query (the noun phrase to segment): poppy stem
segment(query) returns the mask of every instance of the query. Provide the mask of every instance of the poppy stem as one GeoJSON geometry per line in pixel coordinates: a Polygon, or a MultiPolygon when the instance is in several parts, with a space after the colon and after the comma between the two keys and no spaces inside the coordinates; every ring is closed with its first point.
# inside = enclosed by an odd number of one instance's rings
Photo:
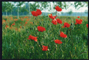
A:
{"type": "Polygon", "coordinates": [[[35,19],[36,21],[36,16],[35,19]]]}
{"type": "MultiPolygon", "coordinates": [[[[57,16],[57,12],[56,10],[56,14],[57,16]]],[[[56,16],[56,18],[57,18],[57,17],[56,16]]]]}
{"type": "Polygon", "coordinates": [[[57,45],[57,44],[54,45],[56,46],[55,57],[56,57],[57,45]]]}
{"type": "Polygon", "coordinates": [[[37,44],[40,48],[42,46],[40,45],[39,45],[38,41],[37,44]]]}

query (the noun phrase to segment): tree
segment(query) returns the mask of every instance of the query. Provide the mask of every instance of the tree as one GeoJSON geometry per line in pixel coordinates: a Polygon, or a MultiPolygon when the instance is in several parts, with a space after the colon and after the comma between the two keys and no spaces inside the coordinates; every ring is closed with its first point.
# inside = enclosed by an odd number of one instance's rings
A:
{"type": "Polygon", "coordinates": [[[26,6],[22,6],[24,7],[20,7],[20,12],[22,12],[24,16],[24,11],[25,12],[29,12],[26,8],[26,6]]]}
{"type": "Polygon", "coordinates": [[[19,17],[19,9],[24,2],[13,2],[17,4],[16,7],[17,5],[18,11],[18,19],[19,17]]]}
{"type": "MultiPolygon", "coordinates": [[[[77,10],[81,8],[79,7],[84,7],[86,3],[86,6],[88,6],[88,2],[82,2],[76,1],[78,2],[74,2],[74,6],[76,10],[77,8],[77,10]]],[[[82,13],[81,14],[82,16],[82,13]]]]}
{"type": "Polygon", "coordinates": [[[9,12],[11,12],[11,16],[13,11],[14,5],[15,4],[10,3],[9,4],[9,12]]]}
{"type": "Polygon", "coordinates": [[[7,12],[10,11],[9,6],[9,2],[2,2],[2,12],[6,12],[6,18],[7,16],[7,12]]]}
{"type": "Polygon", "coordinates": [[[85,13],[88,14],[88,10],[85,10],[85,13]]]}
{"type": "Polygon", "coordinates": [[[72,10],[71,10],[67,13],[71,15],[72,14],[72,10]]]}

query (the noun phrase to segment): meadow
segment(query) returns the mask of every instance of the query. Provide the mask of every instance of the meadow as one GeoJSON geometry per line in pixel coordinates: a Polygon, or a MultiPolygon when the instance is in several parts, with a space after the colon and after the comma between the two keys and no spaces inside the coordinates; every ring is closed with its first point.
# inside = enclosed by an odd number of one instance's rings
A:
{"type": "Polygon", "coordinates": [[[30,19],[29,16],[20,16],[19,20],[18,18],[17,20],[17,16],[7,16],[9,17],[2,16],[2,59],[88,59],[88,29],[86,25],[87,23],[88,25],[88,17],[81,17],[80,15],[80,18],[75,17],[71,16],[72,17],[68,16],[62,16],[58,17],[58,16],[56,17],[62,20],[62,24],[53,25],[51,21],[53,20],[51,19],[47,16],[38,16],[35,18],[34,16],[30,16],[30,19]],[[36,42],[32,40],[28,40],[29,35],[36,36],[37,38],[37,42],[36,42]],[[38,31],[37,26],[40,26],[45,27],[46,31],[40,32],[38,31]],[[76,19],[83,19],[82,24],[76,25],[75,26],[76,19]],[[67,36],[67,38],[64,38],[60,37],[60,31],[64,32],[67,36]],[[64,28],[63,26],[65,22],[67,22],[71,25],[70,26],[69,28],[64,28]],[[48,50],[46,51],[42,51],[42,47],[43,45],[48,46],[48,50]],[[57,39],[58,39],[62,41],[62,44],[57,44],[53,41],[57,39]]]}

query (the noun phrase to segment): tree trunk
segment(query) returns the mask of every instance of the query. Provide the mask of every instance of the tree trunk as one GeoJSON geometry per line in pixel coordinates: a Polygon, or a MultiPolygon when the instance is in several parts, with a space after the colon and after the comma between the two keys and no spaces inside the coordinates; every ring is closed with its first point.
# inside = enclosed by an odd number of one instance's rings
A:
{"type": "Polygon", "coordinates": [[[19,18],[19,6],[18,8],[18,20],[19,18]]]}
{"type": "MultiPolygon", "coordinates": [[[[56,10],[56,15],[58,16],[57,12],[56,10]]],[[[56,17],[56,18],[57,18],[57,17],[56,17]]]]}
{"type": "Polygon", "coordinates": [[[30,17],[30,3],[28,3],[29,5],[29,19],[30,17]]]}
{"type": "Polygon", "coordinates": [[[6,18],[7,16],[7,9],[6,11],[6,18]]]}
{"type": "Polygon", "coordinates": [[[11,11],[11,17],[12,15],[12,9],[11,11]]]}
{"type": "Polygon", "coordinates": [[[23,11],[23,15],[24,17],[24,13],[23,11]]]}

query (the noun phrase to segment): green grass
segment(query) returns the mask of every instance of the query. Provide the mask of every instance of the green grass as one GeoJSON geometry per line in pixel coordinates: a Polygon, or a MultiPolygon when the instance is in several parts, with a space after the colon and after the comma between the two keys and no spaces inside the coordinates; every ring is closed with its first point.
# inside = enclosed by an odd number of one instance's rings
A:
{"type": "MultiPolygon", "coordinates": [[[[86,24],[88,24],[88,17],[81,17],[79,18],[83,20],[82,25],[81,23],[79,28],[77,24],[75,27],[75,19],[76,21],[77,17],[68,17],[64,16],[58,17],[57,18],[61,19],[63,23],[61,24],[54,25],[50,22],[53,20],[48,17],[42,16],[38,16],[35,21],[33,15],[28,22],[28,23],[25,27],[24,24],[26,22],[26,18],[25,17],[24,21],[20,21],[22,20],[20,18],[19,20],[15,22],[15,26],[12,27],[19,28],[21,27],[19,26],[23,26],[25,28],[21,28],[20,32],[15,30],[16,29],[8,29],[10,28],[5,29],[5,25],[7,25],[4,23],[3,22],[2,29],[2,59],[88,59],[88,27],[87,29],[86,24]],[[74,29],[72,29],[73,27],[68,28],[72,30],[68,30],[68,31],[67,33],[67,28],[61,28],[62,25],[63,27],[64,22],[68,22],[70,25],[73,19],[74,23],[74,29]],[[32,35],[37,37],[38,41],[38,43],[32,40],[29,40],[27,39],[29,35],[32,35]],[[37,30],[37,26],[42,26],[46,28],[46,31],[42,32],[40,32],[37,30]],[[59,32],[60,30],[64,32],[67,36],[67,38],[62,38],[58,35],[60,34],[59,32]],[[39,45],[41,46],[43,45],[48,46],[49,51],[42,51],[41,47],[39,47],[39,45]],[[56,39],[58,39],[62,41],[64,43],[60,44],[57,44],[57,50],[55,45],[56,45],[54,41],[56,39]],[[32,26],[30,23],[30,22],[34,22],[32,26]],[[22,22],[22,23],[21,25],[20,22],[22,22]]],[[[14,21],[9,20],[11,19],[9,18],[6,19],[11,21],[9,22],[9,24],[7,20],[6,22],[9,27],[14,21]]],[[[6,18],[4,16],[2,20],[6,18]]]]}

